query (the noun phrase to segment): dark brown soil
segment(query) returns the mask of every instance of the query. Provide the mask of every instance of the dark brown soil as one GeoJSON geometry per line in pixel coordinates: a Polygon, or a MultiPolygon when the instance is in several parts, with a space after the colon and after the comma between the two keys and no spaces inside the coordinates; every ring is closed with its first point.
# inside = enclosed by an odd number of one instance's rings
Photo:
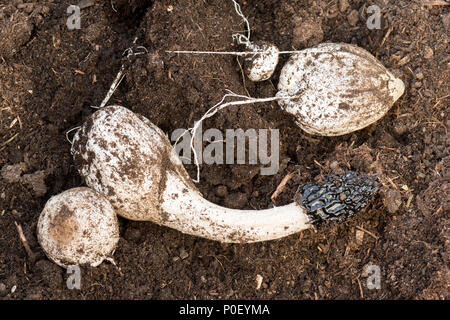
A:
{"type": "MultiPolygon", "coordinates": [[[[274,96],[279,70],[288,57],[283,57],[272,80],[256,84],[244,80],[236,58],[228,56],[169,55],[165,50],[235,50],[231,35],[245,30],[230,1],[208,0],[167,1],[121,0],[80,2],[91,5],[82,9],[81,30],[70,30],[66,27],[67,7],[75,1],[55,0],[33,1],[11,0],[0,3],[0,166],[3,177],[0,181],[0,299],[29,299],[195,299],[449,299],[449,195],[450,191],[449,118],[449,5],[422,6],[420,0],[302,0],[255,0],[239,1],[252,27],[252,39],[275,42],[281,50],[302,49],[325,41],[354,43],[366,49],[402,78],[407,87],[406,92],[383,119],[366,129],[345,136],[331,138],[311,136],[305,133],[274,103],[229,108],[204,123],[204,128],[279,128],[281,137],[280,170],[275,176],[259,176],[251,166],[202,166],[200,190],[207,199],[219,204],[258,209],[270,207],[272,194],[286,174],[295,173],[275,202],[278,206],[290,202],[298,185],[308,183],[329,173],[350,169],[378,175],[383,186],[374,202],[356,218],[344,224],[323,227],[316,233],[308,231],[276,241],[246,245],[227,245],[193,237],[150,223],[132,222],[121,219],[120,241],[114,257],[120,270],[107,262],[96,268],[82,267],[82,290],[67,290],[65,270],[48,261],[37,243],[36,226],[39,214],[49,197],[83,183],[77,172],[65,134],[68,129],[78,126],[94,111],[90,106],[100,104],[125,58],[121,56],[137,36],[136,45],[144,46],[149,53],[131,58],[126,77],[110,102],[123,105],[147,117],[169,134],[175,129],[189,127],[229,89],[236,93],[262,97],[274,96]],[[366,26],[366,8],[374,3],[383,8],[382,30],[369,30],[366,26]],[[381,272],[381,290],[368,289],[365,265],[379,265],[381,272]],[[14,222],[21,225],[32,251],[37,255],[35,263],[27,255],[14,222]],[[256,290],[256,275],[263,277],[261,288],[256,290]]],[[[194,177],[195,167],[188,166],[189,173],[194,177]]]]}

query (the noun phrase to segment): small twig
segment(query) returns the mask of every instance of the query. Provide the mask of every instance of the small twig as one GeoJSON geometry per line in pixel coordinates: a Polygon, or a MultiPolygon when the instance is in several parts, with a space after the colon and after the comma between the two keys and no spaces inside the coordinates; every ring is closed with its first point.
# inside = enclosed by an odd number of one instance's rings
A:
{"type": "Polygon", "coordinates": [[[390,179],[387,175],[386,177],[387,181],[391,184],[394,189],[398,190],[398,188],[396,184],[391,180],[393,179],[390,179]]]}
{"type": "Polygon", "coordinates": [[[318,162],[318,161],[314,159],[314,162],[321,170],[325,170],[325,167],[318,162]]]}
{"type": "Polygon", "coordinates": [[[224,268],[222,263],[221,262],[216,256],[212,255],[209,256],[215,258],[217,262],[218,262],[221,267],[224,273],[225,272],[226,272],[224,268]]]}
{"type": "Polygon", "coordinates": [[[17,116],[18,122],[19,122],[19,126],[22,131],[23,127],[20,117],[20,116],[17,116]]]}
{"type": "Polygon", "coordinates": [[[80,7],[80,9],[88,8],[89,7],[94,5],[94,0],[82,0],[78,3],[78,7],[80,7]]]}
{"type": "Polygon", "coordinates": [[[32,251],[24,234],[22,229],[21,225],[16,222],[14,222],[16,226],[21,241],[30,260],[30,264],[34,264],[36,258],[36,254],[32,251]]]}
{"type": "Polygon", "coordinates": [[[359,278],[359,276],[357,279],[359,287],[361,299],[365,298],[364,297],[364,295],[361,282],[359,278]]]}
{"type": "Polygon", "coordinates": [[[391,26],[388,30],[383,38],[381,43],[379,47],[379,48],[383,47],[384,44],[387,39],[393,30],[393,26],[391,26]]]}
{"type": "Polygon", "coordinates": [[[292,173],[290,173],[285,176],[277,187],[274,193],[272,194],[271,199],[272,202],[275,202],[275,200],[278,196],[281,192],[282,193],[288,181],[292,178],[294,174],[292,173]]]}
{"type": "Polygon", "coordinates": [[[409,208],[414,197],[413,193],[412,195],[411,193],[409,196],[406,204],[405,207],[407,209],[409,208]]]}
{"type": "Polygon", "coordinates": [[[437,0],[433,1],[423,1],[422,4],[424,6],[446,6],[450,4],[445,1],[441,0],[437,0]]]}
{"type": "Polygon", "coordinates": [[[367,230],[362,227],[358,226],[356,226],[356,230],[357,229],[366,233],[372,237],[376,240],[380,239],[377,237],[379,236],[377,236],[373,233],[367,230]]]}
{"type": "Polygon", "coordinates": [[[5,146],[14,140],[19,134],[20,133],[16,133],[16,134],[5,142],[0,145],[0,147],[4,147],[5,146]]]}

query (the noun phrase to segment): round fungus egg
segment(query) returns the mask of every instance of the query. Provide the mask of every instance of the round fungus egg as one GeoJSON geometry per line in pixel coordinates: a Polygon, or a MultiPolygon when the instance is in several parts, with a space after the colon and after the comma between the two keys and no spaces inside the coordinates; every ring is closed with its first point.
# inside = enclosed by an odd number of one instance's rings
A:
{"type": "Polygon", "coordinates": [[[40,215],[37,227],[37,234],[39,243],[50,260],[65,268],[71,265],[84,265],[97,266],[112,256],[119,240],[119,230],[117,217],[111,204],[104,196],[92,189],[83,187],[68,190],[49,199],[40,215]]]}
{"type": "Polygon", "coordinates": [[[280,106],[295,117],[297,124],[305,131],[313,135],[332,136],[343,135],[364,128],[382,118],[400,96],[404,93],[405,87],[403,82],[389,71],[373,56],[367,51],[354,45],[342,43],[326,43],[300,51],[292,56],[282,69],[279,80],[277,97],[299,95],[297,99],[287,99],[279,100],[280,106]]]}
{"type": "Polygon", "coordinates": [[[273,74],[275,70],[278,63],[279,57],[279,51],[277,47],[273,44],[267,42],[259,41],[251,42],[246,46],[254,52],[254,54],[248,55],[244,60],[244,66],[245,72],[247,76],[251,81],[256,82],[268,80],[273,74]]]}

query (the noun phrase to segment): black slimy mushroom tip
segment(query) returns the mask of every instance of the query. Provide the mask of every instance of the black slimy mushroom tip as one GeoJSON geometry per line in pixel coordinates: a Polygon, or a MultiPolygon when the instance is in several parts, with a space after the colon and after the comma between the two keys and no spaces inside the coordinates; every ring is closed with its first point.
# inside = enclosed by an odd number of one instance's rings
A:
{"type": "Polygon", "coordinates": [[[311,224],[317,226],[324,222],[333,221],[343,222],[353,217],[367,205],[379,189],[379,183],[376,177],[370,176],[353,171],[350,171],[340,175],[331,174],[327,177],[324,183],[316,184],[308,184],[296,190],[299,197],[298,203],[307,209],[307,214],[310,220],[311,224]]]}

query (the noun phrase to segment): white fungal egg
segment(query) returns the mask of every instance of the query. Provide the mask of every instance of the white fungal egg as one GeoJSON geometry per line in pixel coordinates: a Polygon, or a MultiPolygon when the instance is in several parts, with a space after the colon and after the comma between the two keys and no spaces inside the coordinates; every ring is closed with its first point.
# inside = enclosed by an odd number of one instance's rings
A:
{"type": "Polygon", "coordinates": [[[308,133],[325,136],[334,136],[343,135],[363,128],[375,122],[385,115],[394,103],[404,92],[405,88],[404,83],[385,68],[378,60],[365,50],[353,45],[341,43],[325,43],[313,48],[305,49],[292,56],[282,69],[279,80],[277,97],[302,95],[298,98],[294,99],[279,100],[280,107],[294,115],[299,126],[308,133]]]}
{"type": "Polygon", "coordinates": [[[270,43],[266,42],[259,41],[257,42],[253,42],[247,45],[248,48],[255,52],[255,54],[247,56],[244,61],[244,66],[246,75],[251,81],[256,82],[268,80],[272,76],[278,63],[279,57],[279,52],[278,48],[274,45],[270,43]]]}
{"type": "Polygon", "coordinates": [[[49,199],[40,215],[37,227],[37,234],[39,243],[49,259],[61,266],[66,268],[70,265],[83,265],[98,266],[103,260],[111,257],[119,240],[119,231],[117,217],[112,206],[104,196],[89,188],[81,187],[68,190],[49,199]]]}

